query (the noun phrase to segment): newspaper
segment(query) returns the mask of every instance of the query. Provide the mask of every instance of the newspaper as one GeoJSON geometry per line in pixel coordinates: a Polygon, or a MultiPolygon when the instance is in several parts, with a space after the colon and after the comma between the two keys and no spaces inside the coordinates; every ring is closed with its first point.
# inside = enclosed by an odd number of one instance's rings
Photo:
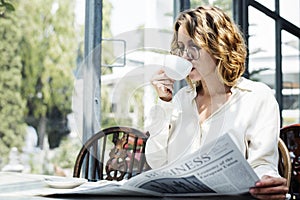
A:
{"type": "Polygon", "coordinates": [[[176,162],[158,169],[150,170],[134,177],[126,181],[121,182],[103,181],[92,183],[86,183],[72,190],[57,192],[61,194],[79,194],[102,195],[152,196],[181,196],[226,195],[233,195],[247,193],[249,190],[259,179],[228,134],[226,133],[216,141],[207,144],[202,148],[190,155],[176,162]]]}

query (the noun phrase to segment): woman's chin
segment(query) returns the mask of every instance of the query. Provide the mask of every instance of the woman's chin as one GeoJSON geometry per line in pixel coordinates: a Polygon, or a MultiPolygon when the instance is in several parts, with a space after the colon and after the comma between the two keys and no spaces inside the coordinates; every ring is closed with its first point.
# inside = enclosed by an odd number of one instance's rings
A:
{"type": "Polygon", "coordinates": [[[192,82],[200,81],[201,79],[202,78],[198,75],[199,76],[190,74],[189,77],[192,82]]]}
{"type": "Polygon", "coordinates": [[[189,77],[191,80],[191,81],[195,82],[193,81],[197,81],[201,80],[201,76],[195,68],[194,67],[190,73],[189,72],[189,77]]]}

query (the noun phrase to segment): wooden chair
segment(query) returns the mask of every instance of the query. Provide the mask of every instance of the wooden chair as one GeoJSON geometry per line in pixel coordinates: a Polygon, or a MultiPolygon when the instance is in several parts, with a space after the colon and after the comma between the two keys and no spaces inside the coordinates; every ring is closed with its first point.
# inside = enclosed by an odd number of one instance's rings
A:
{"type": "Polygon", "coordinates": [[[292,195],[292,199],[296,199],[300,198],[299,193],[300,195],[300,124],[294,124],[286,126],[285,126],[281,128],[280,132],[280,136],[281,138],[284,142],[289,152],[289,153],[291,160],[291,176],[290,191],[289,191],[292,195]]]}
{"type": "Polygon", "coordinates": [[[81,177],[91,180],[89,181],[105,180],[114,180],[119,181],[124,179],[128,179],[150,168],[146,162],[145,155],[145,149],[146,141],[148,137],[148,133],[144,133],[136,129],[128,127],[111,127],[102,130],[88,139],[79,152],[75,164],[73,174],[74,177],[81,177]]]}
{"type": "Polygon", "coordinates": [[[280,137],[279,139],[278,145],[279,153],[279,160],[278,167],[280,175],[287,179],[287,183],[288,187],[290,186],[291,178],[291,174],[292,168],[291,161],[290,157],[289,152],[284,142],[280,137]]]}

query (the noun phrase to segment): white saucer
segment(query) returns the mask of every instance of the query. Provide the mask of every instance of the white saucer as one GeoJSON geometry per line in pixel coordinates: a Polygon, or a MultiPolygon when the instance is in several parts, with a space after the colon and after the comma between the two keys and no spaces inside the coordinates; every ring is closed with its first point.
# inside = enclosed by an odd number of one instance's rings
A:
{"type": "Polygon", "coordinates": [[[60,177],[45,177],[45,183],[50,187],[60,189],[69,189],[74,188],[88,181],[87,180],[87,179],[80,178],[60,177]]]}

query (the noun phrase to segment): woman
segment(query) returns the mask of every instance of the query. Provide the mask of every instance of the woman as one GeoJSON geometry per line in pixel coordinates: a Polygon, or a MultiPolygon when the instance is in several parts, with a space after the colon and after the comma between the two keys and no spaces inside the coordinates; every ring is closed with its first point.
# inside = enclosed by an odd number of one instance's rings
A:
{"type": "Polygon", "coordinates": [[[170,53],[183,57],[192,63],[193,67],[186,79],[189,84],[180,90],[173,97],[173,88],[174,80],[167,77],[162,69],[152,78],[152,84],[155,88],[161,101],[161,107],[157,106],[153,111],[149,127],[150,136],[147,142],[146,151],[147,161],[153,169],[175,161],[181,157],[197,150],[204,144],[214,140],[224,133],[228,132],[260,179],[249,192],[255,197],[261,199],[284,199],[288,189],[285,178],[280,177],[277,170],[278,158],[277,146],[278,142],[280,121],[278,105],[270,88],[262,83],[254,82],[245,78],[241,77],[245,69],[246,47],[240,31],[227,15],[221,10],[215,7],[200,7],[185,11],[180,14],[175,23],[175,27],[170,53]]]}

